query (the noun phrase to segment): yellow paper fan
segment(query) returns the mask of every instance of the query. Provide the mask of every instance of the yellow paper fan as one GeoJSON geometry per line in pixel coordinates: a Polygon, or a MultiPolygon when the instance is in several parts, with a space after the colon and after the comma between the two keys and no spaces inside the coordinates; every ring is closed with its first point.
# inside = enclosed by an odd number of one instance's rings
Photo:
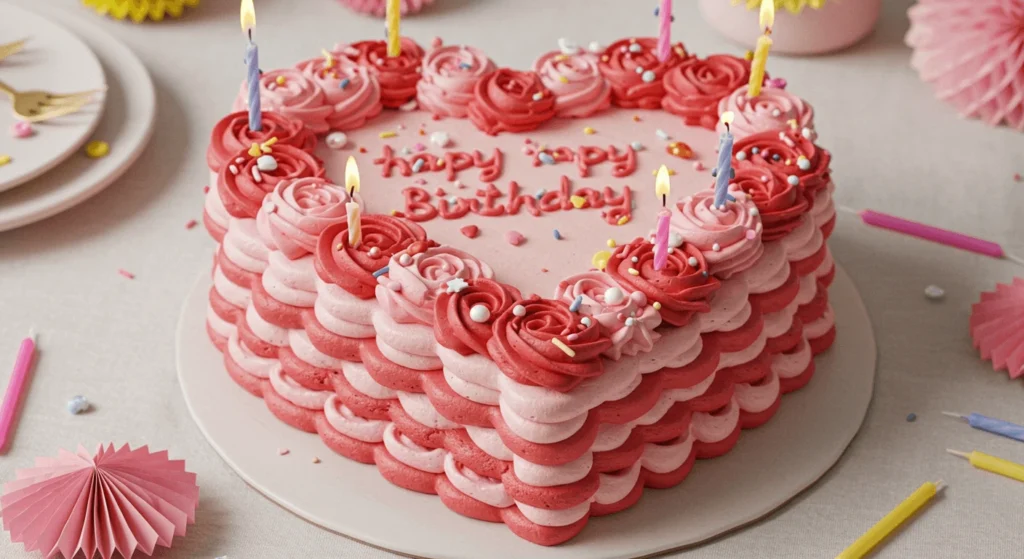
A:
{"type": "MultiPolygon", "coordinates": [[[[794,14],[799,14],[806,6],[814,9],[819,9],[825,4],[826,0],[774,0],[775,4],[776,10],[784,9],[794,14]]],[[[748,10],[758,10],[763,0],[732,0],[734,5],[744,3],[748,10]]]]}
{"type": "Polygon", "coordinates": [[[178,18],[182,16],[185,8],[198,6],[200,0],[82,0],[82,4],[93,9],[102,15],[108,15],[119,20],[129,18],[138,24],[147,19],[154,21],[162,21],[165,17],[178,18]]]}

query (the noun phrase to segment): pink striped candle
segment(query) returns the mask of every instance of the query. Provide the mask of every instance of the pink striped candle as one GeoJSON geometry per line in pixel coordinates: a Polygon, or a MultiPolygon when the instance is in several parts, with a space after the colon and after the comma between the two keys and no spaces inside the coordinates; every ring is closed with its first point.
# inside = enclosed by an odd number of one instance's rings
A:
{"type": "Polygon", "coordinates": [[[662,0],[659,10],[660,22],[660,29],[657,47],[659,48],[657,54],[659,60],[664,63],[668,60],[671,54],[672,0],[662,0]]]}
{"type": "Polygon", "coordinates": [[[22,341],[16,358],[15,363],[0,410],[0,450],[5,450],[9,435],[15,421],[15,415],[32,363],[35,352],[35,331],[30,331],[29,336],[22,341]]]}

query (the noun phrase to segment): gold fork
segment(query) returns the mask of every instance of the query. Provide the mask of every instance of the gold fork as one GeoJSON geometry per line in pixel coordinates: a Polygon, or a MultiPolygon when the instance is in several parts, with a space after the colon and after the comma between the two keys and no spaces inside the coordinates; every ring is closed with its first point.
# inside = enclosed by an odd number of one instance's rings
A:
{"type": "Polygon", "coordinates": [[[26,43],[26,39],[21,40],[6,44],[0,46],[0,60],[2,60],[21,51],[26,43]]]}
{"type": "Polygon", "coordinates": [[[11,99],[15,115],[22,120],[30,122],[41,122],[76,112],[92,101],[94,94],[103,90],[95,90],[64,94],[55,94],[44,91],[32,91],[20,92],[0,81],[0,90],[8,95],[11,99]]]}

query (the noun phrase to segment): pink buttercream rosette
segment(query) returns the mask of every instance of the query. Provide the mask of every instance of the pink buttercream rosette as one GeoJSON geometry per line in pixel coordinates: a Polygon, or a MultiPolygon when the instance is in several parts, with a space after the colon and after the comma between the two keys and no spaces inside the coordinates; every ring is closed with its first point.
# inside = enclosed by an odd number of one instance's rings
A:
{"type": "Polygon", "coordinates": [[[174,537],[186,535],[186,525],[194,523],[199,491],[195,474],[185,471],[184,460],[169,460],[167,451],[151,453],[146,446],[133,450],[126,445],[116,449],[109,443],[90,454],[81,445],[75,453],[61,450],[55,458],[37,457],[34,467],[17,471],[16,479],[5,484],[0,499],[4,529],[10,532],[12,541],[24,543],[26,551],[40,551],[45,558],[61,554],[66,558],[99,556],[108,559],[116,554],[129,558],[137,551],[151,556],[157,546],[169,547],[174,537]]]}
{"type": "Polygon", "coordinates": [[[1007,370],[1010,378],[1018,378],[1024,375],[1024,278],[1016,278],[1009,284],[998,284],[994,291],[982,293],[980,302],[973,305],[970,320],[970,331],[975,348],[979,349],[982,359],[991,360],[994,370],[1007,370]]]}
{"type": "Polygon", "coordinates": [[[447,289],[447,283],[454,279],[468,280],[482,278],[493,279],[494,274],[489,266],[467,253],[451,247],[442,246],[430,248],[410,257],[407,251],[395,255],[390,259],[388,275],[378,279],[379,284],[376,290],[377,300],[392,318],[398,323],[415,323],[433,325],[435,301],[438,293],[447,289]]]}
{"type": "Polygon", "coordinates": [[[707,261],[710,273],[725,279],[750,267],[763,255],[762,233],[763,229],[759,212],[750,197],[744,192],[737,190],[729,191],[736,201],[727,202],[720,208],[714,206],[715,190],[703,190],[679,202],[670,222],[674,240],[679,244],[685,241],[699,249],[707,261]]]}
{"type": "MultiPolygon", "coordinates": [[[[734,120],[730,127],[732,132],[738,139],[764,131],[789,129],[794,121],[800,130],[807,129],[814,130],[814,112],[812,106],[799,97],[792,94],[782,88],[772,87],[763,88],[760,95],[751,99],[748,94],[748,86],[744,85],[720,101],[718,108],[719,115],[729,110],[734,113],[734,120]]],[[[724,126],[720,121],[716,128],[719,133],[724,132],[724,126]]]]}
{"type": "Polygon", "coordinates": [[[633,356],[639,353],[651,351],[661,335],[654,330],[662,323],[660,314],[650,305],[644,293],[624,288],[605,272],[591,271],[568,278],[559,284],[555,297],[571,305],[577,297],[581,297],[579,313],[595,320],[613,344],[602,353],[609,358],[617,361],[624,356],[633,356]]]}
{"type": "Polygon", "coordinates": [[[299,63],[295,67],[308,77],[323,90],[327,105],[331,105],[332,111],[327,120],[330,129],[346,131],[360,128],[369,120],[379,115],[382,110],[380,86],[375,76],[346,57],[335,53],[328,53],[328,55],[307,60],[299,63]]]}
{"type": "MultiPolygon", "coordinates": [[[[346,204],[349,200],[348,194],[343,187],[333,184],[322,178],[303,178],[279,184],[264,200],[263,205],[257,215],[257,228],[261,237],[272,250],[279,250],[287,257],[293,260],[314,252],[320,233],[329,226],[346,217],[346,204]]],[[[355,200],[362,205],[360,198],[356,195],[355,200]]]]}
{"type": "Polygon", "coordinates": [[[496,65],[481,51],[475,47],[450,45],[436,47],[427,53],[423,61],[422,79],[417,83],[417,100],[420,107],[437,116],[463,118],[468,117],[468,104],[473,100],[475,86],[483,77],[496,70],[496,65]]]}
{"type": "Polygon", "coordinates": [[[1024,39],[1024,4],[1020,0],[921,0],[907,11],[912,25],[906,37],[907,44],[914,49],[910,64],[919,73],[922,80],[932,85],[938,98],[951,104],[964,116],[980,119],[992,126],[1005,125],[1024,132],[1024,58],[1021,54],[1021,45],[1024,39]]]}
{"type": "MultiPolygon", "coordinates": [[[[267,71],[262,74],[260,81],[261,107],[263,111],[275,111],[303,122],[307,128],[317,134],[329,132],[328,118],[333,114],[333,109],[320,85],[296,68],[267,71]],[[279,77],[284,79],[279,83],[279,77]]],[[[239,94],[231,110],[236,111],[247,110],[248,88],[243,80],[239,94]]]]}
{"type": "MultiPolygon", "coordinates": [[[[370,14],[379,17],[384,17],[386,13],[387,0],[338,0],[344,5],[349,8],[358,12],[370,14]]],[[[434,2],[434,0],[401,0],[401,12],[403,15],[415,13],[434,2]]]]}
{"type": "Polygon", "coordinates": [[[604,75],[600,71],[598,54],[583,52],[573,54],[566,54],[560,51],[552,51],[541,56],[534,64],[534,70],[541,78],[543,84],[554,94],[556,115],[562,117],[580,118],[589,116],[610,107],[611,103],[611,87],[604,75]]]}

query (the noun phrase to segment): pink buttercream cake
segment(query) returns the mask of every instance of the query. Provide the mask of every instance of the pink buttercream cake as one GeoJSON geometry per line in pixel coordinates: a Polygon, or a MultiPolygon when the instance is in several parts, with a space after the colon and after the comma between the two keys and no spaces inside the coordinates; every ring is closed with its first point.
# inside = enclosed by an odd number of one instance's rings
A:
{"type": "Polygon", "coordinates": [[[785,393],[802,388],[816,371],[813,357],[833,344],[836,325],[827,297],[835,266],[826,244],[835,222],[829,152],[817,147],[811,105],[783,89],[766,88],[756,100],[748,97],[749,63],[732,55],[696,56],[677,44],[663,63],[654,56],[655,39],[623,39],[598,52],[558,51],[541,55],[530,72],[499,67],[476,48],[438,45],[427,52],[406,38],[401,57],[387,58],[381,41],[362,41],[284,69],[265,72],[261,81],[264,130],[249,131],[244,111],[230,114],[215,127],[207,160],[213,177],[203,220],[218,245],[206,327],[232,378],[290,426],[319,435],[328,448],[351,459],[374,465],[387,480],[406,489],[438,495],[447,508],[476,519],[505,523],[516,535],[545,546],[567,541],[582,530],[590,517],[618,512],[638,503],[644,488],[668,488],[683,482],[696,460],[722,456],[736,444],[742,430],[761,426],[775,414],[785,393]],[[732,199],[716,207],[710,170],[717,158],[719,113],[735,112],[732,199]],[[667,265],[656,271],[653,230],[663,202],[655,195],[653,172],[664,163],[673,171],[667,265]],[[363,174],[359,194],[339,186],[347,157],[355,157],[363,174]],[[361,242],[352,244],[345,205],[352,200],[361,205],[361,242]]]}

